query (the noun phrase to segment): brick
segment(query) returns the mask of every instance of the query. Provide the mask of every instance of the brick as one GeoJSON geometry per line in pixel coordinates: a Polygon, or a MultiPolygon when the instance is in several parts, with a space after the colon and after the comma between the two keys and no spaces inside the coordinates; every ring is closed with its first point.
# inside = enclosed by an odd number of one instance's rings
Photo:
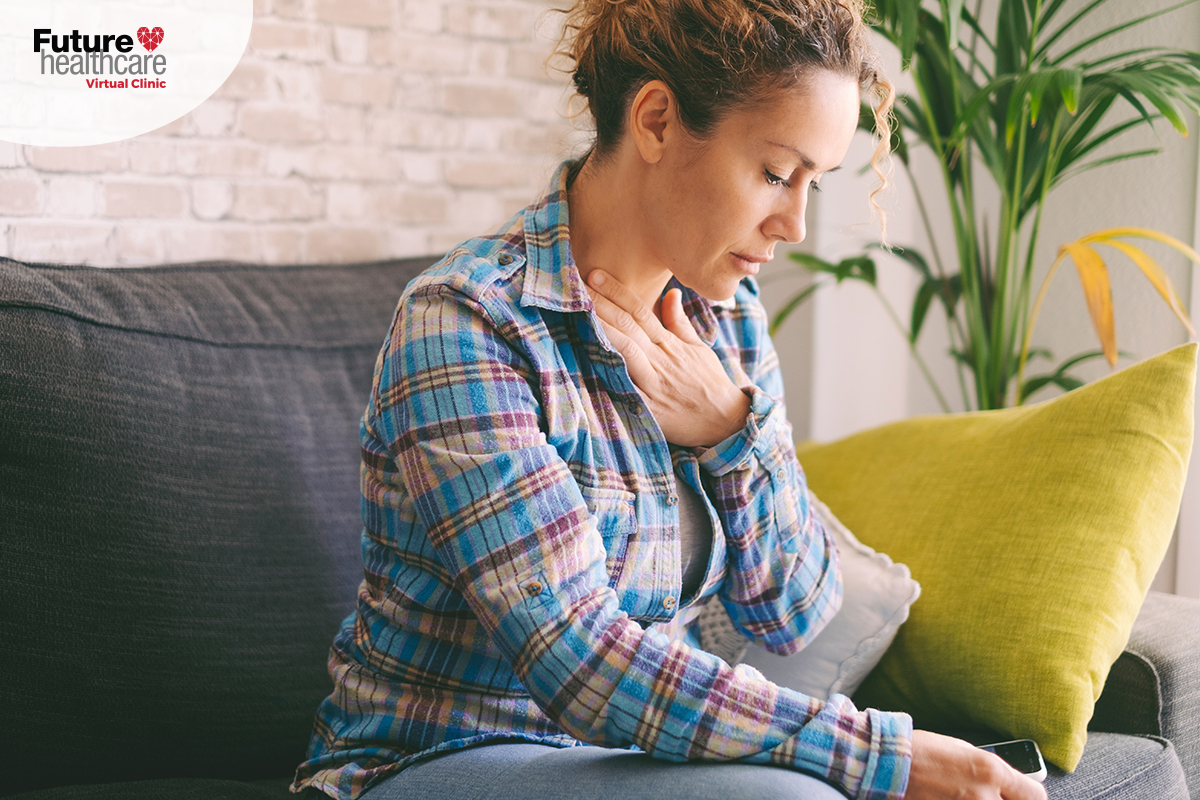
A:
{"type": "Polygon", "coordinates": [[[350,143],[361,143],[365,141],[367,132],[366,111],[365,107],[340,104],[336,105],[331,104],[324,109],[325,126],[327,133],[328,139],[335,142],[350,143]]]}
{"type": "Polygon", "coordinates": [[[421,184],[435,184],[442,182],[442,167],[443,159],[440,154],[419,152],[406,152],[403,159],[404,178],[409,182],[421,184]]]}
{"type": "Polygon", "coordinates": [[[257,232],[260,243],[260,263],[279,265],[299,263],[303,260],[304,232],[302,228],[265,229],[259,228],[257,232]]]}
{"type": "Polygon", "coordinates": [[[385,248],[385,235],[380,229],[363,227],[353,228],[339,226],[310,228],[305,235],[305,260],[309,262],[326,263],[344,263],[383,258],[389,255],[385,248]]]}
{"type": "Polygon", "coordinates": [[[148,135],[163,136],[176,136],[187,135],[189,132],[189,122],[187,114],[148,133],[148,135]]]}
{"type": "Polygon", "coordinates": [[[504,132],[501,142],[502,150],[509,151],[543,154],[564,154],[568,151],[572,133],[572,129],[566,122],[558,124],[533,124],[519,125],[504,132]]]}
{"type": "Polygon", "coordinates": [[[523,105],[524,116],[535,121],[550,123],[559,122],[569,117],[569,103],[572,91],[568,86],[538,85],[533,85],[531,94],[523,105]]]}
{"type": "Polygon", "coordinates": [[[525,8],[474,3],[455,3],[448,6],[445,13],[445,26],[448,31],[461,35],[479,37],[511,39],[522,39],[533,35],[536,23],[535,14],[525,8]]]}
{"type": "Polygon", "coordinates": [[[368,31],[368,63],[378,66],[389,66],[395,63],[395,34],[390,30],[383,30],[373,29],[368,31]]]}
{"type": "Polygon", "coordinates": [[[37,215],[42,212],[46,202],[42,178],[31,170],[5,170],[0,173],[0,215],[23,216],[37,215]]]}
{"type": "Polygon", "coordinates": [[[379,48],[387,47],[387,63],[397,64],[405,73],[432,73],[440,75],[464,74],[467,69],[470,50],[468,43],[460,38],[444,36],[422,37],[397,35],[388,37],[386,44],[378,44],[379,48]]]}
{"type": "Polygon", "coordinates": [[[522,112],[521,94],[509,84],[491,84],[484,82],[448,82],[444,90],[443,108],[453,113],[476,116],[513,116],[522,112]]]}
{"type": "Polygon", "coordinates": [[[233,193],[230,181],[215,179],[199,179],[192,182],[191,186],[192,214],[198,218],[205,220],[213,220],[222,218],[227,214],[232,206],[233,193]]]}
{"type": "Polygon", "coordinates": [[[112,224],[85,221],[69,222],[47,221],[32,221],[23,223],[16,223],[11,226],[12,245],[11,257],[19,260],[68,264],[107,266],[112,264],[114,232],[112,224]]]}
{"type": "Polygon", "coordinates": [[[387,186],[375,187],[369,194],[368,209],[371,218],[394,222],[413,224],[438,224],[446,221],[448,206],[447,198],[444,193],[430,190],[413,190],[387,186]]]}
{"type": "Polygon", "coordinates": [[[51,171],[89,172],[94,173],[124,171],[126,162],[124,142],[84,147],[26,147],[25,152],[29,165],[40,170],[51,171]]]}
{"type": "Polygon", "coordinates": [[[403,173],[402,154],[373,147],[353,145],[324,145],[314,152],[306,173],[302,173],[314,178],[348,180],[352,179],[369,180],[388,180],[400,178],[403,173]]]}
{"type": "Polygon", "coordinates": [[[306,106],[317,106],[320,102],[320,66],[316,64],[307,64],[303,61],[276,61],[271,70],[271,79],[275,84],[276,100],[288,108],[298,108],[306,106]]]}
{"type": "Polygon", "coordinates": [[[312,171],[312,162],[317,148],[310,146],[291,147],[275,146],[266,150],[266,174],[271,177],[282,178],[296,175],[305,176],[310,175],[312,171]]]}
{"type": "Polygon", "coordinates": [[[169,174],[177,171],[175,154],[176,156],[177,143],[173,141],[139,137],[128,141],[129,166],[130,172],[142,174],[169,174]]]}
{"type": "Polygon", "coordinates": [[[467,119],[463,121],[463,142],[462,149],[469,151],[496,151],[500,149],[505,130],[511,125],[510,120],[498,120],[494,119],[467,119]]]}
{"type": "Polygon", "coordinates": [[[392,25],[393,15],[393,3],[389,0],[316,0],[316,16],[319,21],[343,25],[356,25],[372,27],[388,27],[392,25]]]}
{"type": "Polygon", "coordinates": [[[429,243],[429,232],[427,226],[407,227],[393,225],[388,227],[386,235],[385,251],[389,257],[398,258],[427,255],[432,252],[429,243]]]}
{"type": "Polygon", "coordinates": [[[257,106],[243,107],[240,119],[240,127],[243,134],[249,138],[270,141],[313,142],[318,141],[324,137],[324,130],[318,110],[283,107],[257,106]]]}
{"type": "Polygon", "coordinates": [[[322,216],[322,198],[303,180],[293,179],[279,182],[244,184],[235,187],[231,216],[238,219],[256,221],[305,220],[322,216]]]}
{"type": "Polygon", "coordinates": [[[278,61],[273,64],[272,76],[278,95],[277,100],[286,106],[295,107],[320,104],[319,75],[321,67],[316,64],[286,61],[278,61]]]}
{"type": "Polygon", "coordinates": [[[24,163],[22,150],[22,146],[14,143],[4,142],[0,142],[0,168],[6,168],[20,166],[24,163]]]}
{"type": "Polygon", "coordinates": [[[180,225],[166,227],[163,234],[168,260],[173,263],[182,263],[212,260],[227,260],[253,263],[259,260],[259,239],[254,228],[224,222],[180,225]]]}
{"type": "Polygon", "coordinates": [[[255,20],[249,41],[251,51],[254,55],[266,58],[282,58],[299,61],[313,61],[320,62],[328,59],[330,51],[328,32],[324,27],[314,23],[265,20],[255,20]]]}
{"type": "Polygon", "coordinates": [[[143,266],[163,263],[166,259],[166,253],[163,232],[159,226],[139,223],[134,225],[126,224],[118,225],[116,231],[116,247],[118,264],[128,266],[143,266]]]}
{"type": "Polygon", "coordinates": [[[265,64],[243,58],[234,69],[230,75],[213,95],[220,98],[249,100],[264,99],[268,97],[268,69],[265,64]]]}
{"type": "Polygon", "coordinates": [[[474,42],[470,48],[468,60],[468,72],[473,75],[492,77],[499,77],[505,75],[508,56],[508,49],[506,45],[489,42],[474,42]]]}
{"type": "Polygon", "coordinates": [[[507,75],[521,79],[560,84],[567,84],[570,80],[570,74],[559,70],[564,68],[570,69],[570,62],[561,58],[553,58],[547,62],[553,48],[545,44],[514,43],[509,48],[507,64],[507,75]]]}
{"type": "Polygon", "coordinates": [[[443,13],[442,2],[434,2],[434,0],[404,0],[402,10],[403,28],[408,31],[417,31],[429,33],[437,33],[443,29],[443,13]]]}
{"type": "Polygon", "coordinates": [[[457,237],[457,241],[477,235],[490,229],[507,218],[500,203],[498,194],[494,191],[459,191],[453,196],[448,211],[448,218],[452,224],[448,226],[457,237]]]}
{"type": "Polygon", "coordinates": [[[169,218],[182,216],[184,209],[184,198],[182,189],[177,185],[118,179],[106,182],[103,187],[104,205],[104,215],[110,217],[169,218]]]}
{"type": "Polygon", "coordinates": [[[364,186],[356,182],[334,182],[327,185],[327,218],[333,222],[356,222],[367,218],[369,205],[368,194],[364,186]]]}
{"type": "Polygon", "coordinates": [[[502,161],[495,158],[456,157],[448,160],[444,169],[446,183],[451,186],[461,188],[497,188],[528,185],[530,169],[527,164],[502,161]]]}
{"type": "Polygon", "coordinates": [[[222,137],[232,135],[236,126],[237,102],[210,98],[190,112],[192,128],[197,136],[204,137],[222,137]]]}
{"type": "Polygon", "coordinates": [[[463,121],[436,114],[389,112],[385,110],[373,110],[367,119],[367,142],[398,148],[439,149],[454,150],[462,145],[463,121]]]}
{"type": "Polygon", "coordinates": [[[263,149],[251,143],[239,141],[207,141],[201,140],[185,141],[179,143],[176,149],[176,167],[181,174],[189,176],[202,175],[254,176],[262,174],[264,168],[263,149]]]}
{"type": "Polygon", "coordinates": [[[313,0],[272,0],[272,14],[277,17],[285,19],[302,20],[315,20],[315,13],[313,7],[313,0]]]}
{"type": "Polygon", "coordinates": [[[98,184],[94,178],[74,176],[60,176],[47,179],[47,192],[46,215],[50,217],[92,217],[96,215],[97,207],[98,184]]]}
{"type": "Polygon", "coordinates": [[[346,27],[336,27],[333,33],[334,52],[338,61],[349,64],[364,64],[368,61],[370,31],[362,28],[346,27]]]}
{"type": "Polygon", "coordinates": [[[409,112],[443,112],[444,94],[440,80],[430,80],[427,75],[401,73],[396,77],[399,86],[393,106],[409,112]]]}
{"type": "Polygon", "coordinates": [[[380,106],[386,106],[391,103],[394,80],[391,75],[369,70],[348,70],[336,68],[327,68],[321,72],[320,85],[321,99],[328,102],[380,106]]]}

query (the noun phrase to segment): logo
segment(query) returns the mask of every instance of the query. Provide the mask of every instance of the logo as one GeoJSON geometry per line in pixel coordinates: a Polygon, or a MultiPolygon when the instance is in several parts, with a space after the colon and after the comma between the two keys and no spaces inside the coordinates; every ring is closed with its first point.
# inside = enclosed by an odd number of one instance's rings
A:
{"type": "Polygon", "coordinates": [[[152,131],[191,111],[217,90],[237,65],[247,44],[253,20],[253,0],[208,0],[202,5],[190,0],[40,0],[0,0],[0,136],[0,140],[44,146],[79,146],[116,141],[152,131]]]}
{"type": "Polygon", "coordinates": [[[151,30],[142,26],[137,32],[138,41],[148,53],[127,55],[134,49],[132,37],[126,34],[81,35],[77,28],[69,34],[56,35],[50,28],[38,28],[33,30],[33,51],[41,56],[41,74],[102,75],[127,76],[113,79],[86,78],[87,88],[148,89],[166,89],[167,58],[164,54],[148,55],[163,42],[164,32],[160,26],[151,30]],[[133,74],[149,76],[153,72],[154,78],[132,78],[133,74]]]}
{"type": "Polygon", "coordinates": [[[163,40],[164,34],[162,27],[156,27],[152,30],[145,27],[140,27],[137,33],[138,40],[147,50],[152,51],[156,49],[163,40]]]}

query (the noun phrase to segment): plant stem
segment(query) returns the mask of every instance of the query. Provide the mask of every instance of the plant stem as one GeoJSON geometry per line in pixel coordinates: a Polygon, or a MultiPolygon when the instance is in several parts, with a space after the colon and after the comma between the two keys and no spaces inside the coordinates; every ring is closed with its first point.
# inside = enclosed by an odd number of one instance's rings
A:
{"type": "MultiPolygon", "coordinates": [[[[1066,250],[1061,250],[1051,267],[1040,289],[1029,320],[1029,324],[1026,330],[1022,349],[1018,364],[1017,379],[1018,387],[1023,384],[1024,367],[1028,356],[1028,350],[1032,332],[1051,281],[1066,255],[1066,250]]],[[[1017,405],[1021,404],[1020,392],[1018,388],[1017,405]]]]}
{"type": "Polygon", "coordinates": [[[911,353],[936,397],[943,412],[951,414],[951,409],[936,383],[928,367],[916,347],[915,341],[911,338],[896,312],[878,286],[872,285],[872,287],[908,345],[911,353]]]}

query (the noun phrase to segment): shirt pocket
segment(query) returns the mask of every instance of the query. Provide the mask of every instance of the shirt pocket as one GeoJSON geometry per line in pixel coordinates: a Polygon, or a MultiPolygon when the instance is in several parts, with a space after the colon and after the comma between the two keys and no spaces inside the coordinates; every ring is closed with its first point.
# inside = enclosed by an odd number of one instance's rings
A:
{"type": "Polygon", "coordinates": [[[615,587],[623,569],[630,539],[636,535],[637,527],[635,496],[632,492],[616,489],[603,489],[581,486],[581,493],[589,512],[601,535],[606,553],[606,570],[609,576],[609,585],[615,587]]]}

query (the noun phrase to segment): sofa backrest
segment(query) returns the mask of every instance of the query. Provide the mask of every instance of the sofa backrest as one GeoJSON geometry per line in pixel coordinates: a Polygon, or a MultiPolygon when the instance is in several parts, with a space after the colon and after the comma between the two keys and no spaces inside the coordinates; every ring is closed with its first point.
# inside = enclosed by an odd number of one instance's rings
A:
{"type": "Polygon", "coordinates": [[[266,267],[221,263],[128,269],[103,269],[24,264],[0,258],[0,723],[0,748],[7,766],[2,794],[62,784],[183,776],[250,778],[286,777],[303,758],[316,705],[330,690],[325,659],[339,622],[351,611],[361,574],[358,428],[376,360],[398,298],[406,283],[434,258],[336,266],[266,267]]]}

